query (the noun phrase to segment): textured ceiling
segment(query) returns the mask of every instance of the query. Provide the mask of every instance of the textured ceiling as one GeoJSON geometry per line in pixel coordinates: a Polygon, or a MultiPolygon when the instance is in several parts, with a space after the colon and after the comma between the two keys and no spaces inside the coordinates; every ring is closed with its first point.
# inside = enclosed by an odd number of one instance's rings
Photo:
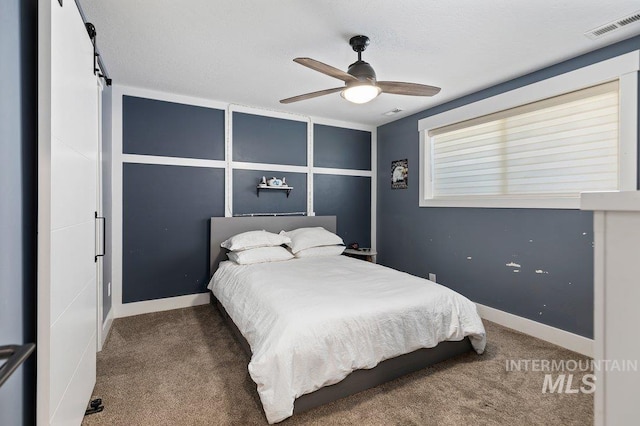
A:
{"type": "Polygon", "coordinates": [[[372,125],[379,125],[546,66],[613,43],[640,33],[640,22],[594,41],[584,36],[584,32],[636,11],[640,8],[639,0],[460,0],[456,1],[416,0],[389,1],[375,0],[324,1],[312,0],[182,0],[79,0],[88,20],[96,26],[98,45],[113,83],[269,109],[372,125]],[[414,82],[443,87],[439,95],[429,98],[383,94],[366,105],[353,105],[335,94],[287,105],[279,104],[278,99],[339,86],[341,82],[294,63],[293,57],[307,56],[345,70],[356,58],[347,41],[355,34],[368,35],[372,42],[362,57],[375,68],[378,79],[414,82]],[[381,114],[399,107],[405,111],[390,118],[381,114]]]}

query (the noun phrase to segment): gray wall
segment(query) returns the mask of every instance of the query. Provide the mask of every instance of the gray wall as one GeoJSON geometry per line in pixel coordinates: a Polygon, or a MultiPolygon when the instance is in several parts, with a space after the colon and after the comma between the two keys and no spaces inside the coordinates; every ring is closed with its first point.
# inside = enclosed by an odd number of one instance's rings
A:
{"type": "MultiPolygon", "coordinates": [[[[315,214],[320,215],[337,215],[337,232],[343,239],[346,245],[356,242],[362,247],[371,247],[371,178],[364,176],[354,176],[331,174],[313,174],[314,192],[313,197],[315,214]]],[[[313,157],[314,167],[356,170],[371,170],[371,132],[318,124],[313,124],[313,157]]]]}
{"type": "Polygon", "coordinates": [[[218,160],[224,159],[224,133],[219,131],[224,128],[224,111],[216,109],[130,96],[123,96],[123,152],[129,154],[137,154],[218,160]]]}
{"type": "Polygon", "coordinates": [[[307,126],[305,122],[289,120],[237,112],[233,112],[232,122],[233,126],[233,161],[305,166],[307,163],[307,126]]]}
{"type": "MultiPolygon", "coordinates": [[[[217,168],[125,163],[123,167],[123,241],[122,302],[127,303],[205,292],[208,278],[208,253],[209,217],[224,215],[224,169],[217,168]]],[[[124,95],[123,100],[123,152],[147,155],[214,160],[224,160],[225,116],[223,110],[124,95]]]]}
{"type": "Polygon", "coordinates": [[[378,177],[377,236],[378,262],[424,277],[430,272],[436,273],[438,282],[462,293],[473,301],[591,338],[593,334],[593,221],[591,213],[571,210],[524,209],[422,208],[418,207],[419,139],[416,122],[420,119],[526,85],[637,49],[640,43],[640,36],[620,43],[589,53],[382,126],[378,130],[378,177]],[[381,172],[389,169],[391,161],[409,158],[409,189],[391,190],[389,177],[381,172]],[[511,262],[522,265],[518,268],[505,266],[511,262]]]}
{"type": "Polygon", "coordinates": [[[356,242],[362,247],[371,247],[371,178],[359,176],[330,175],[314,174],[314,209],[317,215],[337,215],[337,234],[341,236],[347,245],[356,242]]]}
{"type": "MultiPolygon", "coordinates": [[[[209,217],[225,215],[225,170],[219,163],[199,164],[203,167],[147,164],[124,162],[123,170],[123,302],[127,303],[204,292],[210,275],[208,268],[208,253],[209,217]]],[[[234,215],[261,213],[298,213],[307,211],[307,170],[277,171],[279,166],[307,166],[307,122],[237,112],[233,112],[231,137],[233,160],[247,164],[255,163],[255,170],[234,168],[232,174],[232,206],[234,215]],[[288,198],[283,190],[262,190],[258,196],[256,186],[261,177],[286,177],[287,184],[294,187],[288,198]],[[276,171],[261,170],[264,163],[274,164],[276,171]]],[[[153,156],[224,160],[224,111],[125,95],[123,99],[123,152],[153,156]]],[[[316,214],[337,215],[338,232],[347,243],[357,241],[363,246],[371,245],[371,177],[334,175],[314,175],[314,202],[316,214]]],[[[371,132],[315,125],[314,154],[318,156],[316,166],[356,170],[371,170],[371,132]]],[[[110,242],[107,238],[107,255],[105,259],[105,289],[110,279],[110,242]]],[[[106,199],[104,207],[109,232],[111,203],[106,199]]],[[[103,152],[109,156],[111,145],[103,141],[103,152]]],[[[105,181],[105,199],[110,198],[111,187],[105,181]]],[[[111,98],[105,95],[104,108],[109,110],[111,98]]],[[[104,299],[105,314],[110,300],[104,299]]],[[[105,127],[110,118],[105,115],[105,127]]]]}
{"type": "Polygon", "coordinates": [[[314,124],[314,166],[319,167],[364,170],[371,170],[371,133],[366,131],[314,124]]]}
{"type": "MultiPolygon", "coordinates": [[[[37,26],[37,1],[8,0],[0,2],[0,101],[0,345],[35,342],[36,294],[35,266],[36,258],[35,234],[36,226],[36,179],[37,75],[37,42],[34,30],[37,26]]],[[[0,389],[0,425],[29,425],[35,423],[35,355],[30,358],[0,389]]]]}
{"type": "Polygon", "coordinates": [[[233,211],[235,215],[254,213],[284,213],[307,212],[307,177],[305,173],[250,170],[233,170],[233,211]],[[263,175],[266,179],[273,177],[280,178],[285,177],[287,185],[294,188],[287,197],[286,192],[282,190],[262,190],[257,194],[256,185],[263,175]]]}
{"type": "Polygon", "coordinates": [[[209,217],[224,215],[224,169],[128,163],[123,166],[123,209],[125,213],[123,220],[123,302],[125,303],[205,292],[209,277],[209,217]]]}

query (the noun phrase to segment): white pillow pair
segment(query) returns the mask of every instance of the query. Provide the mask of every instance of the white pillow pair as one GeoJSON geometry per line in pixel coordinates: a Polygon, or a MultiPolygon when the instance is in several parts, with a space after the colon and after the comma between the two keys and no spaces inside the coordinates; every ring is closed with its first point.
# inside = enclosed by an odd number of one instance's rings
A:
{"type": "Polygon", "coordinates": [[[221,243],[221,247],[231,250],[227,255],[229,259],[238,264],[248,264],[270,262],[288,260],[294,256],[280,245],[286,244],[291,242],[290,238],[263,230],[257,230],[237,234],[233,236],[221,243]]]}
{"type": "Polygon", "coordinates": [[[280,246],[273,246],[271,247],[260,247],[248,249],[240,251],[232,251],[226,254],[230,260],[238,264],[243,265],[258,263],[275,262],[289,260],[295,257],[288,250],[280,246]]]}
{"type": "Polygon", "coordinates": [[[295,254],[295,258],[321,257],[330,256],[334,256],[341,255],[345,249],[345,246],[341,245],[329,245],[325,246],[313,247],[301,250],[295,254]]]}
{"type": "Polygon", "coordinates": [[[285,244],[290,248],[292,253],[296,254],[307,249],[328,246],[344,245],[342,238],[322,227],[309,227],[305,228],[300,228],[290,231],[281,231],[279,235],[290,239],[290,242],[285,244]]]}
{"type": "Polygon", "coordinates": [[[280,245],[291,243],[291,239],[286,236],[273,233],[263,230],[257,230],[240,233],[233,236],[221,243],[221,247],[225,248],[231,251],[239,251],[262,247],[267,247],[282,246],[280,245]]]}
{"type": "Polygon", "coordinates": [[[229,259],[239,264],[247,264],[289,260],[294,257],[292,253],[299,258],[340,255],[344,250],[343,239],[321,227],[301,228],[289,232],[281,231],[279,235],[264,231],[251,231],[235,235],[220,245],[232,251],[228,255],[229,259]],[[279,244],[286,244],[290,249],[286,250],[279,244]]]}
{"type": "MultiPolygon", "coordinates": [[[[239,251],[229,252],[227,255],[229,259],[238,264],[242,265],[259,263],[283,261],[292,259],[294,256],[290,251],[280,246],[274,247],[260,247],[239,251]]],[[[325,246],[313,247],[299,251],[295,255],[296,258],[320,257],[341,255],[345,248],[345,246],[335,245],[325,246]]]]}

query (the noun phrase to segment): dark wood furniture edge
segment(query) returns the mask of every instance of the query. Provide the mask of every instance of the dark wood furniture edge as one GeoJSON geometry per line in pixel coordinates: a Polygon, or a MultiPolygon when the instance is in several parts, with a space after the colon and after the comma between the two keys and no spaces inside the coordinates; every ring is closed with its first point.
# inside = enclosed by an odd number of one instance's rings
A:
{"type": "MultiPolygon", "coordinates": [[[[422,349],[390,359],[383,361],[371,369],[354,371],[341,381],[335,384],[321,388],[313,392],[301,396],[294,401],[294,415],[371,388],[453,357],[464,354],[473,350],[468,337],[461,341],[447,341],[439,343],[436,347],[422,349]]],[[[221,313],[226,322],[240,344],[250,358],[252,354],[250,346],[217,298],[211,293],[211,304],[216,306],[221,313]]]]}

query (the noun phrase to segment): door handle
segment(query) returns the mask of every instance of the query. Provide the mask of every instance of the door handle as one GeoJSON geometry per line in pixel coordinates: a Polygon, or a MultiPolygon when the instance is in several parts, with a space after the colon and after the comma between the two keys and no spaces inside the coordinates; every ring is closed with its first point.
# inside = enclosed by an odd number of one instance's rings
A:
{"type": "Polygon", "coordinates": [[[102,249],[102,253],[100,254],[96,254],[93,261],[97,262],[99,256],[100,257],[104,257],[106,252],[105,231],[106,233],[106,218],[104,217],[99,217],[97,211],[95,213],[95,219],[96,221],[101,220],[102,222],[102,226],[100,234],[100,237],[102,244],[101,243],[102,249]]]}
{"type": "Polygon", "coordinates": [[[8,359],[0,368],[0,387],[4,384],[18,367],[27,360],[35,348],[35,344],[31,343],[23,345],[12,345],[0,346],[0,359],[8,359]]]}

